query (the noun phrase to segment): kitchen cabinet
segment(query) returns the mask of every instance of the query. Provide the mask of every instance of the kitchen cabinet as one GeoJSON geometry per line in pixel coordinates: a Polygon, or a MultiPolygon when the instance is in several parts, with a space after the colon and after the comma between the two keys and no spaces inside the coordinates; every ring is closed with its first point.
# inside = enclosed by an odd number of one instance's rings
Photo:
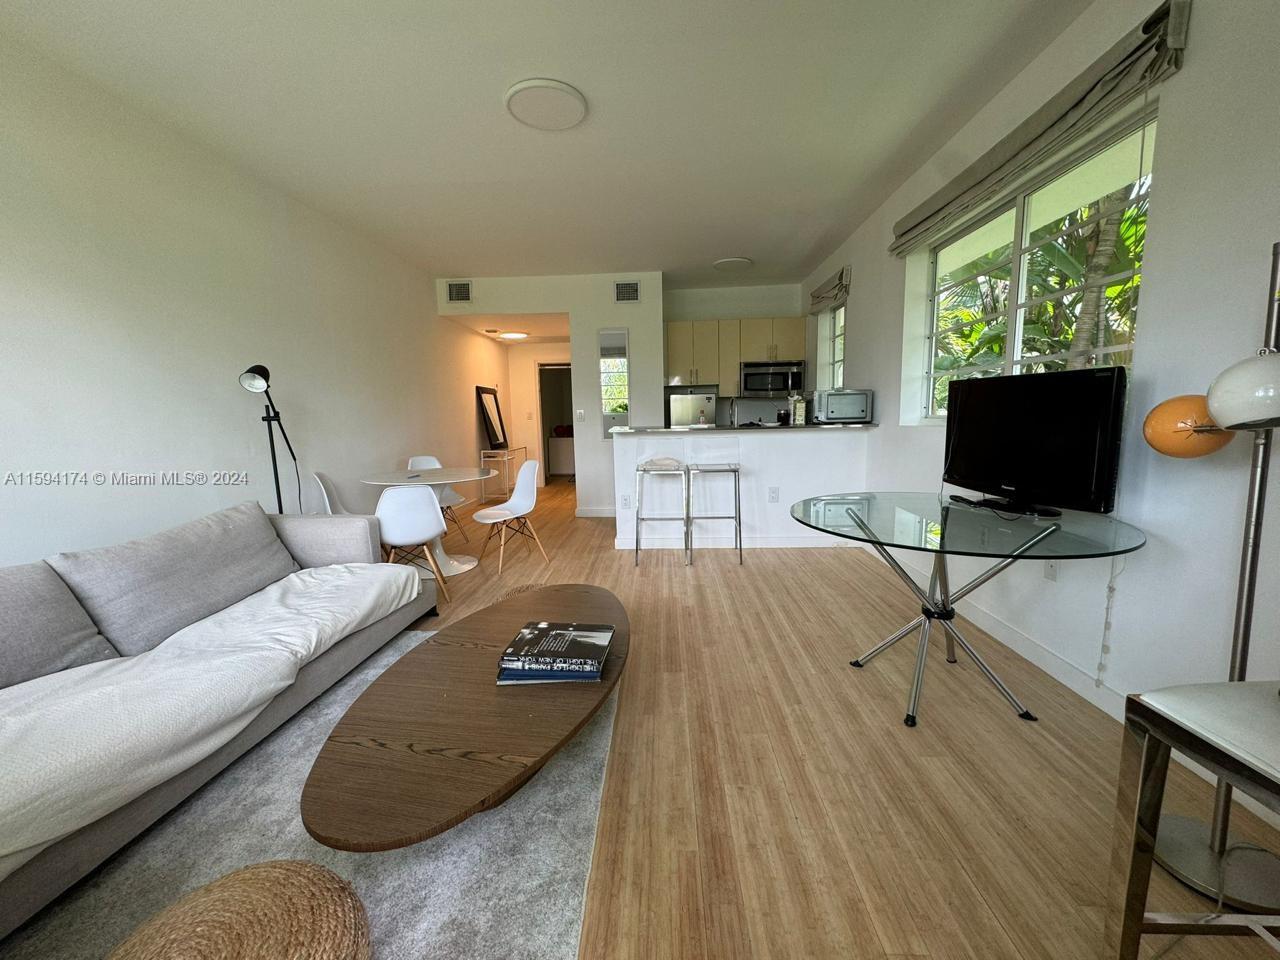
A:
{"type": "Polygon", "coordinates": [[[666,383],[687,385],[692,383],[692,370],[694,365],[693,352],[692,321],[673,321],[665,324],[665,361],[666,383]]]}
{"type": "Polygon", "coordinates": [[[773,320],[769,318],[750,318],[740,320],[740,362],[760,362],[772,360],[773,336],[773,320]]]}
{"type": "Polygon", "coordinates": [[[805,361],[807,320],[804,316],[787,318],[751,318],[727,320],[672,321],[665,324],[665,372],[667,385],[718,386],[719,396],[734,397],[740,394],[740,364],[744,362],[805,361]]]}
{"type": "Polygon", "coordinates": [[[803,361],[806,355],[806,338],[807,320],[803,317],[791,318],[762,318],[744,319],[740,321],[740,362],[803,361]]]}
{"type": "Polygon", "coordinates": [[[740,392],[740,320],[718,320],[719,375],[718,380],[720,397],[738,397],[740,392]]]}
{"type": "Polygon", "coordinates": [[[806,356],[807,317],[796,318],[774,318],[773,323],[773,334],[774,354],[771,359],[781,361],[804,361],[806,356]]]}
{"type": "Polygon", "coordinates": [[[693,378],[690,383],[701,385],[713,385],[719,382],[719,343],[718,322],[714,320],[693,321],[692,339],[693,345],[693,378]]]}
{"type": "Polygon", "coordinates": [[[720,374],[718,321],[712,320],[695,321],[672,321],[665,324],[665,364],[666,382],[670,385],[715,385],[720,374]]]}

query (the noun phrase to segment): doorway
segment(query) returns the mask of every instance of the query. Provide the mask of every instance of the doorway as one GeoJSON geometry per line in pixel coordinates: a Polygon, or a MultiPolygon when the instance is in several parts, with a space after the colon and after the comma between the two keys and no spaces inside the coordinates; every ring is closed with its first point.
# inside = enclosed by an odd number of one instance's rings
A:
{"type": "Polygon", "coordinates": [[[575,473],[573,430],[573,410],[571,364],[538,364],[539,407],[541,428],[540,444],[547,482],[558,480],[573,482],[575,473]]]}

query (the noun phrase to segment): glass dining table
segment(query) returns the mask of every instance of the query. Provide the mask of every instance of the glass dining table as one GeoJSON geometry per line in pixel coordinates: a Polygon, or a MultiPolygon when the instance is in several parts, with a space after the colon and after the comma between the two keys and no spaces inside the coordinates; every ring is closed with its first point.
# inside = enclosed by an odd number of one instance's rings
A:
{"type": "Polygon", "coordinates": [[[956,628],[954,604],[1022,559],[1069,560],[1117,556],[1140,549],[1147,539],[1137,527],[1103,514],[1065,510],[1052,517],[1015,514],[955,501],[940,493],[874,491],[827,495],[804,499],[792,505],[791,514],[796,521],[815,530],[870,545],[921,603],[920,615],[850,664],[860,669],[878,655],[916,631],[920,631],[914,676],[904,723],[915,727],[931,631],[938,628],[944,633],[948,663],[956,663],[955,646],[960,646],[1024,721],[1037,720],[956,628]],[[933,555],[929,588],[923,590],[890,552],[889,547],[933,555]],[[987,558],[997,562],[959,587],[951,587],[947,559],[952,556],[987,558]]]}

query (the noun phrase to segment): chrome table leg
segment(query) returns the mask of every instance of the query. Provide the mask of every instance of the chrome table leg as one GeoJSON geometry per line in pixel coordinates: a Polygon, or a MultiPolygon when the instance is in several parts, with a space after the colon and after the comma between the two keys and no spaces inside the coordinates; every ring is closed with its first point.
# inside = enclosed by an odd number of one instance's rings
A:
{"type": "Polygon", "coordinates": [[[915,727],[917,722],[917,711],[925,669],[931,623],[930,618],[923,618],[912,687],[904,723],[907,727],[915,727]]]}
{"type": "Polygon", "coordinates": [[[900,640],[905,638],[925,621],[924,617],[920,616],[880,643],[870,651],[857,659],[850,661],[850,665],[857,668],[863,667],[873,658],[900,640]]]}
{"type": "Polygon", "coordinates": [[[928,640],[933,620],[938,620],[946,640],[946,658],[949,663],[956,663],[955,645],[959,645],[1013,708],[1021,719],[1032,721],[1037,719],[1018,699],[1009,688],[971,646],[954,625],[955,610],[954,603],[1008,568],[1034,546],[1060,529],[1060,524],[1052,523],[1027,540],[1005,557],[954,592],[950,588],[946,553],[939,551],[934,553],[934,563],[927,594],[875,537],[874,533],[854,510],[846,509],[846,515],[868,535],[870,545],[921,603],[921,615],[857,659],[850,661],[852,667],[861,668],[873,658],[920,627],[921,632],[913,681],[905,724],[914,728],[917,723],[917,710],[927,659],[928,640]]]}
{"type": "Polygon", "coordinates": [[[951,621],[942,621],[943,626],[949,638],[953,638],[955,642],[959,644],[987,678],[999,691],[1010,704],[1021,719],[1035,722],[1038,718],[1030,712],[977,653],[959,632],[951,621]]]}

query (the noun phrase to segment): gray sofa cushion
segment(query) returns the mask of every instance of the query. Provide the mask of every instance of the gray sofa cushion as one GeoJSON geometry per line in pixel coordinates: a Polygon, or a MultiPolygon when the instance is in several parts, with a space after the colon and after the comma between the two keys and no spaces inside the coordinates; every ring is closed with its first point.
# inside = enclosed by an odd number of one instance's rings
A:
{"type": "Polygon", "coordinates": [[[115,657],[119,654],[99,632],[87,613],[57,574],[44,561],[0,569],[0,689],[9,686],[72,667],[115,657]]]}
{"type": "Polygon", "coordinates": [[[134,655],[149,650],[180,629],[230,605],[300,569],[281,542],[261,507],[255,502],[247,502],[146,538],[95,550],[58,554],[48,560],[121,655],[134,655]]]}

